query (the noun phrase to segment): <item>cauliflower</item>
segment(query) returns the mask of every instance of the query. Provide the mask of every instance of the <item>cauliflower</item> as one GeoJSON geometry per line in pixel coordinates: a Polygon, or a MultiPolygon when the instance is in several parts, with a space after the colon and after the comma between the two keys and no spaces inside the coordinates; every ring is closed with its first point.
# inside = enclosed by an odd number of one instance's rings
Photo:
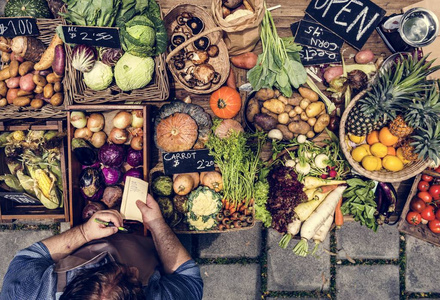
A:
{"type": "Polygon", "coordinates": [[[205,222],[203,219],[205,218],[201,217],[196,218],[198,219],[189,219],[188,222],[189,226],[191,230],[206,230],[210,229],[216,225],[216,220],[213,218],[208,218],[205,222]]]}
{"type": "Polygon", "coordinates": [[[125,53],[118,61],[115,66],[115,77],[116,83],[119,88],[124,91],[129,91],[135,89],[143,88],[151,81],[154,70],[155,65],[154,60],[150,57],[140,57],[125,53]]]}
{"type": "Polygon", "coordinates": [[[220,210],[222,206],[221,199],[221,195],[212,190],[207,187],[203,187],[202,186],[191,192],[188,198],[188,212],[186,215],[187,222],[191,229],[200,230],[206,230],[211,228],[215,226],[216,222],[215,217],[220,210]]]}

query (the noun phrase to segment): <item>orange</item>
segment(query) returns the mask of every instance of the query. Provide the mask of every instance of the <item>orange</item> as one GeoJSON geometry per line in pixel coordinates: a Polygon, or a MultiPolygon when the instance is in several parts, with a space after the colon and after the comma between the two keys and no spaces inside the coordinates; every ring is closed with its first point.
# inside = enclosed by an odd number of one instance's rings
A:
{"type": "Polygon", "coordinates": [[[388,151],[387,154],[390,155],[396,156],[396,151],[394,147],[388,147],[388,151]]]}
{"type": "Polygon", "coordinates": [[[379,132],[377,131],[372,131],[371,133],[367,135],[367,142],[370,146],[371,145],[375,143],[379,142],[379,132]]]}
{"type": "Polygon", "coordinates": [[[397,143],[399,139],[398,137],[393,135],[389,130],[388,127],[384,127],[380,130],[379,135],[379,141],[386,146],[392,146],[397,143]]]}

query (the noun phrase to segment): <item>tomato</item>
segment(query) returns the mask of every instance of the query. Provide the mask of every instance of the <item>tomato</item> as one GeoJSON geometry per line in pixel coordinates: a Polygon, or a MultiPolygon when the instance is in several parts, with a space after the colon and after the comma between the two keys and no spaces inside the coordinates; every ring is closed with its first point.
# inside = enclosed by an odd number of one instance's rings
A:
{"type": "Polygon", "coordinates": [[[433,176],[427,175],[428,174],[423,174],[421,178],[423,179],[421,179],[422,181],[431,182],[433,180],[433,176]]]}
{"type": "Polygon", "coordinates": [[[409,212],[407,215],[406,219],[408,223],[410,223],[412,225],[416,225],[420,224],[421,220],[421,215],[419,213],[415,212],[409,212]]]}
{"type": "Polygon", "coordinates": [[[430,205],[428,205],[421,213],[421,217],[426,220],[431,221],[435,219],[434,207],[430,205]]]}
{"type": "Polygon", "coordinates": [[[430,230],[435,233],[440,233],[440,220],[435,219],[431,221],[429,221],[428,225],[430,230]]]}
{"type": "Polygon", "coordinates": [[[417,197],[423,200],[423,201],[427,203],[432,202],[432,197],[429,192],[419,192],[417,195],[417,197]]]}
{"type": "Polygon", "coordinates": [[[440,198],[440,185],[434,185],[429,188],[429,193],[432,197],[435,200],[439,200],[440,198]]]}
{"type": "Polygon", "coordinates": [[[436,214],[435,212],[436,219],[440,220],[440,209],[437,209],[436,214]]]}
{"type": "Polygon", "coordinates": [[[422,199],[415,197],[411,200],[410,205],[410,209],[415,212],[421,213],[426,207],[426,206],[425,202],[422,199]]]}
{"type": "Polygon", "coordinates": [[[435,169],[434,170],[435,172],[440,173],[440,166],[435,169]]]}
{"type": "Polygon", "coordinates": [[[426,181],[420,181],[418,184],[418,190],[421,191],[425,192],[429,190],[430,186],[430,184],[426,181]]]}

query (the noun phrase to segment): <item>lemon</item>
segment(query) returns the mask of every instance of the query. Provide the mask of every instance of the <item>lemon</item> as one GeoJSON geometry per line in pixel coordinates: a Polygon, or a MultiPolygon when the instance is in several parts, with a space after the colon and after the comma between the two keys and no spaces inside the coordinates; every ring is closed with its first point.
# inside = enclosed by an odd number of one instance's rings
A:
{"type": "Polygon", "coordinates": [[[358,147],[362,147],[366,149],[368,153],[368,155],[372,155],[371,151],[370,150],[370,145],[366,144],[363,144],[358,147]]]}
{"type": "Polygon", "coordinates": [[[404,167],[403,162],[396,156],[388,155],[383,158],[383,167],[388,170],[390,171],[394,171],[394,172],[402,170],[404,167]]]}
{"type": "Polygon", "coordinates": [[[370,148],[371,154],[379,158],[381,158],[385,157],[388,153],[388,147],[381,143],[374,143],[370,148]]]}
{"type": "Polygon", "coordinates": [[[363,142],[364,142],[366,137],[364,136],[357,136],[352,134],[348,134],[349,139],[353,142],[357,144],[359,144],[363,142]]]}
{"type": "Polygon", "coordinates": [[[377,157],[376,156],[377,162],[377,166],[376,170],[378,171],[382,169],[382,159],[381,159],[377,157]]]}
{"type": "Polygon", "coordinates": [[[357,162],[361,162],[364,157],[370,154],[368,152],[365,148],[366,147],[359,147],[361,146],[354,148],[351,153],[353,159],[357,162]]]}
{"type": "Polygon", "coordinates": [[[380,159],[376,157],[371,155],[366,155],[362,160],[362,166],[368,171],[375,171],[379,169],[380,169],[380,159]]]}
{"type": "Polygon", "coordinates": [[[396,156],[405,164],[411,163],[409,162],[411,161],[404,159],[402,151],[402,148],[398,148],[396,152],[396,156]]]}

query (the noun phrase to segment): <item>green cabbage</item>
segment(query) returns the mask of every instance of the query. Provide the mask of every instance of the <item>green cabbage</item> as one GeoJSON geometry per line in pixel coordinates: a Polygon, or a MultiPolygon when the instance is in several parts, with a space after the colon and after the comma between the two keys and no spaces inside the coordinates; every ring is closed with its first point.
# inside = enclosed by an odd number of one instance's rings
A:
{"type": "Polygon", "coordinates": [[[151,80],[154,72],[155,65],[154,60],[150,57],[140,57],[126,53],[118,60],[115,66],[115,77],[116,83],[119,88],[124,91],[128,91],[145,87],[151,80]]]}
{"type": "Polygon", "coordinates": [[[97,91],[106,89],[111,84],[113,79],[113,75],[112,68],[105,64],[100,61],[96,61],[91,71],[83,73],[84,77],[84,81],[87,86],[93,90],[97,91]]]}

